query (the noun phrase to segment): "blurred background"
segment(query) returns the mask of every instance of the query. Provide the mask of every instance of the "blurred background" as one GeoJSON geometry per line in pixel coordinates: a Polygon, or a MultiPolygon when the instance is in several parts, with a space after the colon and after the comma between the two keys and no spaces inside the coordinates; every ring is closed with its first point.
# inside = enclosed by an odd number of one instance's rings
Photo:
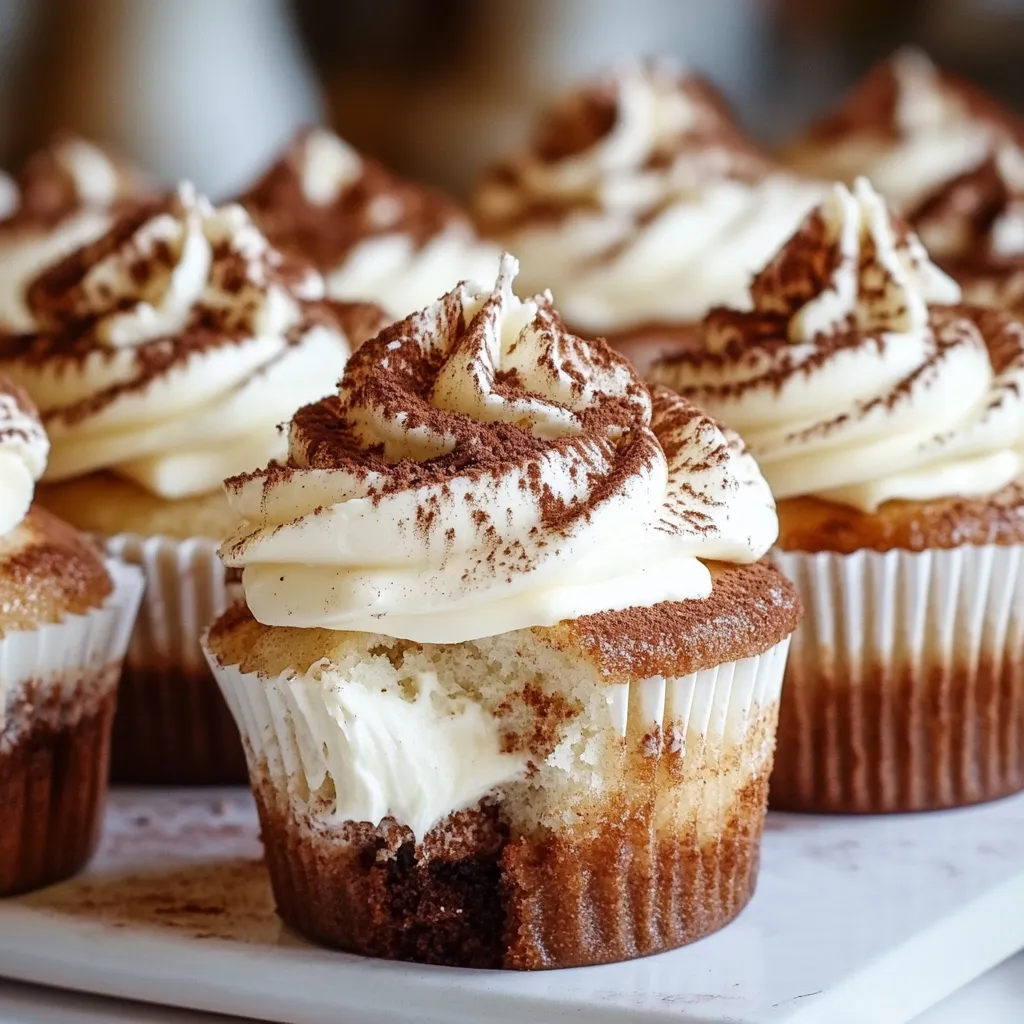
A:
{"type": "Polygon", "coordinates": [[[755,137],[773,143],[826,107],[874,61],[908,40],[924,46],[939,62],[967,74],[1015,107],[1024,106],[1024,0],[448,0],[0,0],[0,165],[10,167],[57,129],[73,130],[114,145],[164,181],[187,176],[215,197],[240,189],[299,124],[324,119],[357,146],[380,156],[396,168],[463,194],[483,164],[521,139],[539,105],[569,82],[631,56],[668,52],[709,75],[728,96],[755,137]]]}

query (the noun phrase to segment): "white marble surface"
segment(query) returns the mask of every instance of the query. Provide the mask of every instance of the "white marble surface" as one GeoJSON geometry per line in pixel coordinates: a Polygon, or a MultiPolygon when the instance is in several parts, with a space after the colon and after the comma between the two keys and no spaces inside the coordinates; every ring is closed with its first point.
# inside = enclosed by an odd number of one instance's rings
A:
{"type": "MultiPolygon", "coordinates": [[[[248,800],[241,793],[201,798],[172,793],[150,796],[116,795],[104,850],[87,879],[0,906],[0,975],[219,1011],[312,1024],[336,1020],[341,1011],[347,1024],[375,1024],[386,1021],[546,1021],[567,1020],[727,1022],[734,1024],[801,1024],[805,1022],[903,1024],[1024,946],[1024,797],[943,814],[855,819],[772,816],[766,837],[761,884],[752,906],[728,929],[686,949],[624,965],[531,975],[452,971],[364,960],[314,949],[283,930],[272,914],[248,800]]],[[[1020,1009],[1024,983],[1013,965],[977,984],[979,994],[961,993],[914,1024],[944,1024],[967,1019],[1000,1024],[1001,1018],[957,999],[1008,999],[1020,1009]]],[[[81,1024],[96,1019],[197,1019],[90,1016],[92,1003],[60,1007],[72,1016],[5,1016],[0,990],[0,1020],[65,1020],[81,1024]]]]}

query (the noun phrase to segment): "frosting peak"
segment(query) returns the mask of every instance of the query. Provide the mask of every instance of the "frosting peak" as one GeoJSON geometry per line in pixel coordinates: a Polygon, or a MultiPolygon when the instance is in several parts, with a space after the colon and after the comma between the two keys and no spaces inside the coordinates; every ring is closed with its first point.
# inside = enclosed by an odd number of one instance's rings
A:
{"type": "Polygon", "coordinates": [[[752,284],[752,311],[714,309],[703,322],[701,342],[656,365],[653,375],[733,425],[745,437],[779,499],[811,493],[872,511],[890,498],[922,499],[995,493],[1024,469],[1024,326],[959,304],[959,286],[932,264],[916,236],[887,207],[864,179],[851,192],[842,185],[814,212],[752,284]]]}
{"type": "Polygon", "coordinates": [[[377,161],[361,154],[327,129],[313,128],[300,133],[280,158],[240,199],[275,246],[312,262],[325,276],[328,295],[339,300],[377,302],[399,318],[436,299],[453,279],[490,273],[498,251],[478,240],[465,213],[448,196],[426,186],[399,178],[377,161]]]}
{"type": "Polygon", "coordinates": [[[853,330],[865,333],[927,331],[930,304],[951,304],[960,300],[959,286],[932,263],[917,237],[888,208],[866,179],[860,178],[851,190],[836,184],[827,199],[811,214],[780,252],[753,280],[750,290],[754,312],[788,318],[788,339],[795,343],[811,343],[818,336],[853,330]]]}
{"type": "Polygon", "coordinates": [[[697,320],[710,305],[744,297],[749,274],[761,266],[819,196],[822,188],[781,172],[742,132],[723,101],[708,84],[665,60],[630,65],[597,79],[556,104],[545,117],[530,147],[494,168],[481,182],[474,201],[478,219],[487,232],[508,242],[522,256],[526,288],[549,284],[570,324],[596,331],[626,329],[650,323],[697,320]]]}
{"type": "Polygon", "coordinates": [[[0,539],[22,522],[33,500],[35,483],[42,475],[46,465],[49,444],[35,407],[25,392],[0,376],[0,539]]]}
{"type": "Polygon", "coordinates": [[[5,179],[0,188],[0,325],[9,330],[27,331],[35,327],[25,303],[25,287],[36,275],[82,245],[105,233],[111,222],[112,210],[123,209],[133,201],[143,189],[142,177],[128,165],[90,143],[74,137],[61,137],[29,157],[16,179],[5,179]]]}
{"type": "Polygon", "coordinates": [[[186,182],[167,198],[143,205],[119,221],[114,229],[39,277],[29,288],[29,306],[45,330],[64,330],[87,323],[98,343],[117,347],[143,344],[153,339],[199,327],[231,334],[287,332],[301,317],[295,299],[321,300],[324,282],[314,271],[292,267],[269,244],[240,206],[229,205],[216,209],[186,182]]]}
{"type": "Polygon", "coordinates": [[[169,196],[135,206],[96,241],[71,254],[29,285],[29,305],[41,329],[32,335],[9,339],[0,351],[0,366],[35,397],[54,445],[46,478],[58,480],[106,468],[128,476],[166,499],[216,490],[223,477],[282,453],[275,426],[301,404],[323,394],[342,370],[348,347],[334,310],[322,303],[323,281],[315,271],[294,267],[268,243],[240,206],[215,208],[186,184],[169,196]]]}
{"type": "Polygon", "coordinates": [[[291,420],[288,463],[227,481],[229,499],[244,521],[221,551],[226,564],[244,567],[243,581],[250,610],[262,623],[360,630],[431,642],[454,642],[606,610],[704,596],[710,592],[710,576],[699,558],[756,561],[772,543],[778,527],[767,486],[737,439],[675,395],[646,388],[626,361],[599,342],[588,342],[567,333],[546,295],[522,302],[511,293],[517,262],[505,256],[494,288],[482,292],[464,283],[424,311],[391,326],[353,355],[336,396],[302,409],[291,420]]]}

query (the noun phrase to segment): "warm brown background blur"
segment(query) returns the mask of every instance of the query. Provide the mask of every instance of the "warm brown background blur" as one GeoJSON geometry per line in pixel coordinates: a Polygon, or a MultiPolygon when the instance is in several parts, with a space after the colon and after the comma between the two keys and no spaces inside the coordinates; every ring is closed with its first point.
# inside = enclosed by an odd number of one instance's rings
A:
{"type": "Polygon", "coordinates": [[[553,92],[587,73],[637,54],[669,53],[708,73],[731,98],[755,136],[776,140],[823,108],[870,64],[903,41],[918,42],[941,62],[970,75],[1015,106],[1024,105],[1024,0],[0,0],[0,163],[11,164],[56,128],[75,129],[119,145],[164,180],[189,176],[218,196],[238,188],[298,124],[323,115],[356,145],[379,154],[400,169],[463,192],[482,164],[522,136],[532,112],[553,92]]]}

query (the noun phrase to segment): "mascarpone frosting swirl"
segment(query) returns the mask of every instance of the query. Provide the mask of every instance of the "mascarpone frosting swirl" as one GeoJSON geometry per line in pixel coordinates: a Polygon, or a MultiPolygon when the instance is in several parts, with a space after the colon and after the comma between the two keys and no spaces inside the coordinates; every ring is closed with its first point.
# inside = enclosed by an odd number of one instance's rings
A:
{"type": "Polygon", "coordinates": [[[653,379],[668,384],[742,433],[779,499],[810,494],[871,511],[893,498],[925,500],[950,496],[983,496],[996,493],[1024,470],[1024,325],[1007,314],[959,305],[959,286],[931,263],[921,243],[864,179],[858,179],[852,193],[840,184],[751,284],[753,311],[714,310],[703,322],[701,343],[660,361],[653,370],[653,379]]]}
{"type": "Polygon", "coordinates": [[[144,188],[140,175],[126,163],[84,140],[68,136],[58,138],[28,159],[16,179],[5,176],[0,185],[0,328],[13,331],[31,330],[35,325],[25,302],[27,284],[43,270],[77,248],[94,240],[109,228],[113,211],[131,201],[144,188]]]}
{"type": "Polygon", "coordinates": [[[226,565],[242,568],[246,598],[253,615],[264,624],[369,631],[422,642],[458,642],[603,611],[708,596],[712,579],[701,559],[750,562],[762,557],[776,538],[778,524],[769,489],[739,439],[667,389],[648,390],[626,361],[601,342],[587,342],[566,332],[547,295],[522,302],[511,293],[517,261],[505,255],[494,290],[480,292],[464,282],[431,307],[391,326],[353,355],[337,395],[299,411],[291,420],[289,462],[227,481],[228,498],[244,522],[220,550],[226,565]]]}
{"type": "Polygon", "coordinates": [[[858,176],[865,176],[917,228],[917,208],[953,180],[981,166],[1003,143],[1024,142],[1024,123],[970,83],[935,66],[922,51],[905,47],[871,70],[836,111],[823,118],[790,148],[790,163],[800,171],[850,183],[858,176]]]}
{"type": "Polygon", "coordinates": [[[542,122],[531,147],[496,167],[479,184],[474,205],[480,226],[519,254],[523,264],[523,286],[527,291],[549,285],[567,322],[579,330],[613,332],[646,325],[695,322],[715,303],[743,302],[751,274],[762,266],[824,193],[824,186],[781,172],[742,132],[723,101],[707,83],[666,61],[636,64],[595,80],[555,105],[542,122]]]}
{"type": "Polygon", "coordinates": [[[349,348],[334,311],[322,301],[323,281],[315,271],[293,267],[270,245],[239,205],[216,208],[184,184],[173,195],[141,205],[118,220],[109,232],[44,273],[29,288],[29,304],[41,328],[35,334],[6,339],[0,346],[0,369],[29,391],[40,408],[53,447],[45,479],[60,480],[105,468],[129,477],[159,496],[170,499],[216,491],[226,475],[264,464],[270,458],[284,454],[284,441],[275,428],[299,406],[328,392],[342,371],[349,348]]]}
{"type": "Polygon", "coordinates": [[[929,198],[915,213],[915,228],[929,252],[961,285],[965,301],[1024,314],[1024,150],[1009,142],[997,148],[981,165],[955,178],[929,198]]]}
{"type": "Polygon", "coordinates": [[[0,537],[5,536],[22,522],[33,500],[36,481],[41,477],[46,466],[49,444],[37,411],[26,393],[6,379],[0,376],[0,537]]]}
{"type": "Polygon", "coordinates": [[[376,161],[359,153],[327,129],[315,128],[301,132],[278,161],[240,199],[275,246],[312,262],[324,275],[329,297],[347,301],[371,301],[383,307],[393,318],[401,318],[436,300],[456,279],[485,280],[492,272],[499,250],[477,237],[466,214],[448,197],[421,184],[402,180],[376,161]]]}

